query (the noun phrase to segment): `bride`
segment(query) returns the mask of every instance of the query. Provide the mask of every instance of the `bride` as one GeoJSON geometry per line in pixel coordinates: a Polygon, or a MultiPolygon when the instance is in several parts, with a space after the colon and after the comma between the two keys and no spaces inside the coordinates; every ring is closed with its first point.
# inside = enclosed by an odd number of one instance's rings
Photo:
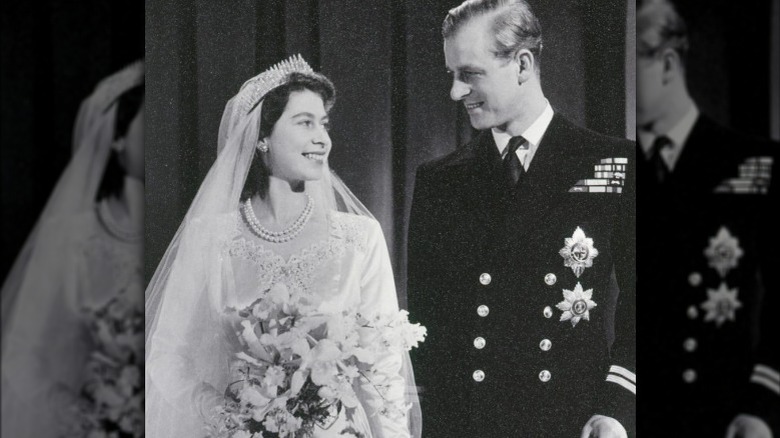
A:
{"type": "MultiPolygon", "coordinates": [[[[328,113],[335,100],[335,88],[326,77],[315,72],[297,55],[247,81],[225,107],[219,133],[219,153],[147,289],[146,394],[146,430],[149,437],[251,436],[209,433],[220,421],[220,408],[226,406],[226,389],[240,377],[232,359],[237,352],[236,327],[227,309],[242,309],[270,298],[269,291],[281,286],[293,296],[312,304],[320,314],[398,312],[397,298],[387,249],[379,224],[327,166],[331,143],[328,133],[328,113]]],[[[331,427],[315,427],[312,436],[419,437],[420,418],[408,354],[385,350],[377,362],[389,389],[381,394],[362,390],[355,384],[354,393],[360,402],[347,425],[344,409],[336,409],[331,427]],[[385,415],[374,408],[379,397],[414,407],[400,416],[385,415]]]]}

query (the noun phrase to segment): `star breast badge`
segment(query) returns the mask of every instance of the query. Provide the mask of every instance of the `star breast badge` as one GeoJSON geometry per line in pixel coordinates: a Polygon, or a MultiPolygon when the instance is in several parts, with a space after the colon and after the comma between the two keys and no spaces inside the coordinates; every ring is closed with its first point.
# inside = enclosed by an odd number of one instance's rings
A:
{"type": "Polygon", "coordinates": [[[709,239],[709,246],[704,250],[704,254],[708,261],[708,265],[717,270],[722,279],[724,278],[730,270],[737,267],[739,259],[744,253],[739,244],[739,240],[730,233],[727,228],[721,227],[716,236],[709,239]]]}
{"type": "Polygon", "coordinates": [[[594,258],[598,256],[599,252],[593,245],[593,239],[587,237],[581,228],[577,227],[571,238],[565,238],[565,245],[558,253],[563,257],[565,267],[571,267],[577,279],[584,272],[585,268],[592,267],[594,258]]]}
{"type": "Polygon", "coordinates": [[[592,299],[593,289],[584,290],[579,282],[578,282],[573,290],[563,289],[564,301],[559,302],[556,307],[563,312],[560,317],[560,321],[571,321],[573,328],[582,319],[589,320],[589,311],[598,305],[592,299]]]}
{"type": "Polygon", "coordinates": [[[713,289],[707,289],[708,299],[699,305],[707,314],[703,317],[705,322],[712,321],[719,327],[728,320],[735,321],[736,314],[736,310],[742,307],[742,303],[738,299],[738,289],[729,289],[725,283],[721,283],[720,287],[717,290],[713,289]]]}

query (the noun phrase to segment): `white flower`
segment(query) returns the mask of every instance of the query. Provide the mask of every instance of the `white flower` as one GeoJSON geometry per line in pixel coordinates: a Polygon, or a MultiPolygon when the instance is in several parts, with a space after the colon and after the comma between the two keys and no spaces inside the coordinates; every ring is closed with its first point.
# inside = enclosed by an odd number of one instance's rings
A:
{"type": "Polygon", "coordinates": [[[115,387],[103,384],[100,384],[96,387],[93,395],[97,403],[109,407],[121,407],[125,402],[125,398],[119,393],[115,387]]]}
{"type": "Polygon", "coordinates": [[[405,321],[402,325],[397,328],[399,345],[393,347],[404,352],[418,347],[420,342],[424,342],[425,338],[427,335],[427,328],[418,323],[412,324],[407,321],[405,321]]]}
{"type": "Polygon", "coordinates": [[[263,385],[271,390],[275,391],[278,386],[283,386],[286,378],[286,374],[283,368],[279,366],[270,366],[266,371],[265,375],[263,379],[263,385]]]}
{"type": "Polygon", "coordinates": [[[263,393],[257,386],[251,385],[245,385],[238,393],[239,398],[243,407],[250,408],[252,413],[252,418],[256,421],[262,421],[268,411],[273,407],[271,403],[274,399],[272,395],[263,393]]]}
{"type": "Polygon", "coordinates": [[[351,384],[344,376],[338,376],[331,384],[323,386],[319,389],[318,394],[320,397],[331,402],[340,401],[348,408],[353,408],[357,406],[358,400],[351,384]]]}
{"type": "Polygon", "coordinates": [[[140,388],[141,383],[140,379],[141,375],[140,371],[137,366],[126,366],[122,368],[120,376],[117,382],[117,389],[123,396],[129,398],[137,388],[140,388]]]}
{"type": "Polygon", "coordinates": [[[270,362],[273,359],[264,346],[269,344],[256,337],[255,327],[248,319],[241,322],[243,329],[240,334],[240,336],[253,356],[258,359],[270,362]]]}
{"type": "Polygon", "coordinates": [[[354,316],[346,313],[339,313],[328,316],[330,317],[325,320],[327,327],[327,338],[344,346],[356,346],[359,341],[359,336],[357,332],[357,324],[354,316]]]}
{"type": "Polygon", "coordinates": [[[270,288],[268,292],[265,296],[265,299],[278,305],[290,303],[290,293],[288,288],[285,284],[281,283],[276,283],[270,288]]]}
{"type": "Polygon", "coordinates": [[[597,305],[592,299],[593,289],[584,290],[579,282],[578,282],[573,290],[563,290],[564,301],[559,302],[556,307],[563,312],[559,321],[565,321],[570,320],[573,327],[582,319],[589,320],[589,311],[597,305]]]}
{"type": "Polygon", "coordinates": [[[359,370],[356,366],[350,365],[345,365],[339,362],[339,366],[342,375],[351,380],[359,377],[359,370]]]}
{"type": "Polygon", "coordinates": [[[300,429],[302,425],[302,419],[294,417],[291,413],[284,409],[278,409],[267,415],[263,423],[264,427],[270,432],[274,432],[279,433],[280,437],[284,437],[294,433],[300,429]]]}
{"type": "Polygon", "coordinates": [[[290,394],[293,396],[297,396],[305,383],[309,375],[309,370],[302,368],[293,373],[291,380],[290,394]]]}
{"type": "Polygon", "coordinates": [[[340,359],[342,353],[335,342],[328,339],[322,339],[305,356],[301,364],[301,368],[307,368],[311,369],[311,381],[317,385],[323,385],[329,383],[336,374],[337,370],[336,361],[340,359]]]}

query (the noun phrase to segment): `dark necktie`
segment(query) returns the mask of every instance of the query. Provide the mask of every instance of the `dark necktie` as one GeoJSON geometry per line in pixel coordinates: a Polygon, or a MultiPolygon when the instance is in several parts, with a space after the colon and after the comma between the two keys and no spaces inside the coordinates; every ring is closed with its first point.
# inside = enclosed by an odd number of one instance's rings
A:
{"type": "Polygon", "coordinates": [[[671,140],[665,136],[660,136],[655,139],[651,149],[650,162],[653,165],[656,178],[659,183],[663,183],[668,177],[670,171],[661,154],[663,149],[672,145],[671,140]]]}
{"type": "Polygon", "coordinates": [[[516,151],[522,146],[526,145],[526,140],[521,136],[517,136],[511,138],[507,146],[507,152],[503,160],[503,165],[504,171],[508,178],[512,187],[516,186],[525,174],[525,170],[518,157],[516,151]]]}

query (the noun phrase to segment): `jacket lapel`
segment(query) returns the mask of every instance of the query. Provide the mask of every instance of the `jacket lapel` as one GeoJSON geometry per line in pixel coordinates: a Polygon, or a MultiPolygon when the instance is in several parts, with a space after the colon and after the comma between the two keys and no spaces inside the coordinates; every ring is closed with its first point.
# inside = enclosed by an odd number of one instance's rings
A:
{"type": "Polygon", "coordinates": [[[452,173],[453,179],[457,178],[461,181],[452,181],[456,197],[462,197],[465,206],[474,214],[477,221],[486,226],[493,226],[497,221],[497,215],[505,210],[507,201],[505,194],[506,190],[501,167],[501,159],[491,134],[489,130],[480,132],[476,138],[464,148],[461,156],[449,165],[455,168],[452,173]]]}
{"type": "Polygon", "coordinates": [[[704,115],[700,115],[693,128],[672,174],[672,180],[677,190],[694,195],[708,194],[713,192],[714,188],[728,175],[728,166],[730,162],[725,157],[726,152],[722,143],[726,139],[718,138],[718,127],[704,115]]]}
{"type": "Polygon", "coordinates": [[[552,209],[564,202],[570,188],[579,180],[591,176],[587,173],[594,163],[585,163],[580,152],[583,148],[581,137],[568,121],[556,113],[547,129],[524,179],[517,190],[517,201],[514,212],[508,218],[507,226],[518,229],[517,235],[522,239],[541,221],[547,219],[552,209]]]}

